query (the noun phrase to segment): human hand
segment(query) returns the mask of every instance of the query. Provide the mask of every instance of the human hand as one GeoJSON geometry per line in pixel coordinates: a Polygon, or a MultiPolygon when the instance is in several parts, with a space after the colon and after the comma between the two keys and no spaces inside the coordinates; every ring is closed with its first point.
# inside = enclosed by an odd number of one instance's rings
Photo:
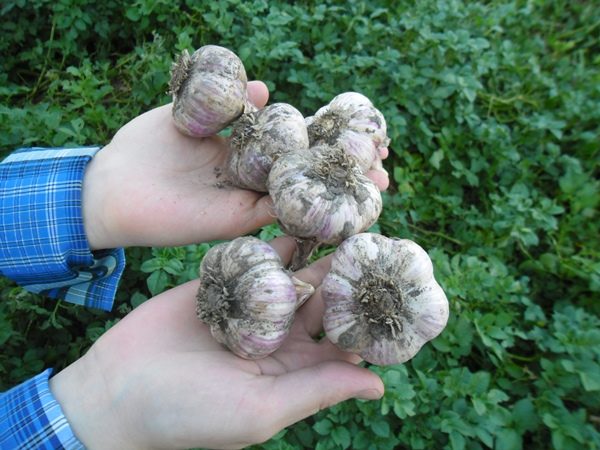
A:
{"type": "MultiPolygon", "coordinates": [[[[145,113],[134,119],[119,130],[111,142],[100,151],[88,165],[84,179],[83,196],[83,212],[86,234],[92,250],[128,246],[174,246],[237,237],[275,221],[270,197],[265,194],[218,184],[224,178],[218,176],[218,171],[223,168],[229,151],[228,140],[217,136],[202,139],[189,137],[176,130],[171,117],[172,103],[145,113]]],[[[259,108],[266,104],[269,94],[264,82],[248,82],[249,99],[259,108]]],[[[383,191],[389,184],[387,174],[381,171],[371,171],[369,175],[383,191]]],[[[388,157],[386,149],[381,158],[388,157]]]]}
{"type": "MultiPolygon", "coordinates": [[[[241,359],[216,342],[207,327],[198,320],[195,313],[195,297],[198,287],[198,279],[168,291],[141,305],[100,338],[83,357],[50,379],[50,387],[77,435],[88,448],[188,448],[192,447],[239,448],[266,440],[283,428],[336,403],[350,398],[379,399],[383,392],[383,385],[377,374],[355,365],[360,360],[358,356],[342,352],[326,339],[314,340],[322,331],[323,303],[319,289],[298,311],[291,332],[281,348],[267,358],[255,361],[241,359]]],[[[329,269],[330,258],[326,257],[297,273],[297,277],[318,286],[329,269]]],[[[289,260],[295,244],[291,238],[279,238],[271,242],[284,261],[289,260]]]]}

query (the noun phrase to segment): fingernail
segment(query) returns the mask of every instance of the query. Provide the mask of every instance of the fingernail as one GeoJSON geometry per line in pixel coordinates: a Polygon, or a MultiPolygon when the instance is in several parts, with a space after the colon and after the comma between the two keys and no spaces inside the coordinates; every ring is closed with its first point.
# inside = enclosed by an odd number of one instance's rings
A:
{"type": "Polygon", "coordinates": [[[366,400],[376,400],[380,399],[383,395],[379,390],[375,389],[369,389],[361,391],[354,397],[361,399],[366,400]]]}

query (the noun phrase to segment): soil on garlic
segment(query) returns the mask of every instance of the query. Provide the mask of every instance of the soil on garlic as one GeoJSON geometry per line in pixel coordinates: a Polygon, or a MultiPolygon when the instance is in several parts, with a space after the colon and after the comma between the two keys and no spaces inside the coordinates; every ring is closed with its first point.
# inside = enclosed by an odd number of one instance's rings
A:
{"type": "Polygon", "coordinates": [[[302,151],[308,149],[309,142],[304,119],[301,113],[291,105],[283,103],[276,103],[259,110],[242,115],[233,125],[230,141],[231,151],[228,158],[226,167],[230,178],[236,186],[261,192],[267,192],[267,179],[274,161],[285,153],[302,151]]]}
{"type": "Polygon", "coordinates": [[[172,65],[171,74],[171,79],[169,83],[169,94],[174,96],[178,95],[183,83],[189,76],[190,71],[192,66],[192,60],[187,50],[184,50],[179,56],[176,62],[172,65]]]}
{"type": "MultiPolygon", "coordinates": [[[[197,293],[197,305],[196,312],[201,321],[209,325],[217,326],[221,329],[223,333],[227,333],[230,319],[246,320],[250,314],[244,309],[244,303],[236,299],[235,292],[235,285],[237,281],[235,278],[227,282],[217,277],[208,276],[203,280],[204,288],[197,293]]],[[[251,323],[251,328],[259,334],[276,328],[273,325],[266,322],[256,322],[251,323]]],[[[220,268],[215,265],[206,268],[209,273],[219,273],[220,268]]],[[[250,270],[251,265],[241,262],[243,272],[250,270]]],[[[273,291],[268,290],[264,292],[269,293],[273,291]]],[[[265,303],[264,307],[268,307],[265,303]]]]}
{"type": "Polygon", "coordinates": [[[320,117],[310,124],[307,128],[310,143],[313,144],[317,142],[322,142],[331,145],[335,145],[340,134],[347,127],[348,119],[336,113],[328,112],[320,117]]]}
{"type": "MultiPolygon", "coordinates": [[[[306,171],[306,177],[314,179],[320,179],[328,186],[327,190],[318,195],[326,201],[334,201],[345,194],[349,193],[359,201],[358,205],[359,213],[363,215],[362,204],[366,199],[366,195],[363,190],[357,188],[358,182],[356,176],[355,165],[344,151],[331,153],[318,164],[306,171]]],[[[290,270],[298,270],[304,267],[313,252],[317,249],[320,244],[317,239],[306,238],[304,239],[297,239],[297,250],[293,256],[290,266],[290,270]]],[[[352,222],[346,222],[343,227],[342,232],[343,236],[348,236],[353,233],[354,225],[352,222]]],[[[310,209],[312,202],[316,199],[302,198],[303,203],[306,210],[310,209]]],[[[295,233],[289,226],[285,228],[288,233],[295,235],[295,233]]]]}
{"type": "Polygon", "coordinates": [[[232,136],[230,140],[230,145],[232,149],[240,151],[243,149],[247,142],[252,139],[261,140],[262,135],[255,125],[256,125],[256,117],[259,111],[255,111],[243,115],[234,122],[232,129],[232,136]]]}
{"type": "MultiPolygon", "coordinates": [[[[348,115],[342,114],[335,112],[328,112],[315,119],[307,128],[309,139],[311,145],[320,144],[324,143],[332,146],[336,145],[341,134],[347,130],[349,121],[357,114],[355,113],[348,115]]],[[[382,126],[381,118],[374,114],[367,118],[377,125],[378,128],[382,126]]],[[[375,128],[373,129],[366,129],[362,132],[371,135],[375,133],[375,128]]]]}
{"type": "Polygon", "coordinates": [[[339,342],[345,348],[363,348],[373,340],[380,341],[384,340],[391,341],[396,341],[401,345],[406,345],[405,340],[411,338],[405,335],[402,323],[407,322],[412,324],[414,319],[406,306],[408,296],[412,297],[415,293],[404,294],[388,273],[369,274],[367,279],[364,278],[360,281],[351,282],[354,286],[355,291],[359,292],[353,312],[358,318],[356,325],[340,335],[339,342]]]}
{"type": "MultiPolygon", "coordinates": [[[[329,188],[319,196],[324,199],[332,201],[345,194],[349,194],[357,200],[358,211],[361,216],[364,212],[365,202],[368,198],[368,193],[364,190],[359,188],[359,182],[358,178],[359,172],[354,161],[344,152],[331,152],[316,166],[308,170],[306,174],[308,178],[321,179],[329,188]]],[[[350,231],[344,230],[344,235],[349,235],[350,231]]],[[[353,227],[353,224],[348,223],[346,227],[353,227]]]]}
{"type": "MultiPolygon", "coordinates": [[[[356,300],[352,312],[357,318],[356,324],[341,334],[338,341],[342,348],[365,348],[373,341],[396,341],[402,347],[410,345],[413,337],[404,330],[403,323],[413,324],[415,319],[408,306],[412,300],[420,294],[421,290],[412,285],[400,286],[398,282],[393,276],[393,266],[383,263],[375,265],[381,269],[371,273],[366,273],[357,280],[346,279],[352,286],[352,290],[357,293],[356,300]]],[[[360,260],[368,260],[368,255],[360,255],[356,256],[360,260]]]]}

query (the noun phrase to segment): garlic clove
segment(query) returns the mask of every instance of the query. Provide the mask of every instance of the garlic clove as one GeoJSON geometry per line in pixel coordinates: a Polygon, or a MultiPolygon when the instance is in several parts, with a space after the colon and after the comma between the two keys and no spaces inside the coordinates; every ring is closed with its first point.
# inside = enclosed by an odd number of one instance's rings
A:
{"type": "Polygon", "coordinates": [[[248,98],[247,89],[247,77],[242,61],[231,51],[223,47],[212,45],[207,45],[198,49],[190,56],[188,52],[184,50],[171,69],[170,92],[173,97],[173,117],[176,127],[185,134],[194,137],[204,137],[214,135],[223,129],[245,112],[252,108],[248,98]]]}
{"type": "Polygon", "coordinates": [[[296,309],[300,308],[314,293],[315,289],[310,283],[304,282],[293,276],[291,278],[296,290],[297,300],[296,309]]]}
{"type": "Polygon", "coordinates": [[[400,363],[411,359],[425,343],[439,335],[447,323],[449,313],[448,300],[433,275],[433,267],[427,253],[417,244],[407,239],[393,239],[371,233],[360,233],[345,240],[334,253],[331,269],[322,282],[322,292],[325,303],[324,328],[329,339],[345,351],[356,353],[370,363],[384,365],[400,363]]]}
{"type": "Polygon", "coordinates": [[[302,114],[291,105],[283,103],[276,103],[242,116],[233,124],[230,142],[231,151],[227,163],[227,170],[230,180],[236,186],[261,192],[267,192],[267,180],[273,162],[283,154],[291,152],[302,151],[308,149],[308,135],[302,114]]]}
{"type": "Polygon", "coordinates": [[[387,135],[387,125],[383,115],[366,96],[356,92],[347,92],[338,95],[328,104],[321,108],[312,116],[305,119],[311,146],[322,144],[341,147],[349,155],[356,160],[362,172],[366,173],[370,169],[381,169],[380,151],[388,146],[390,141],[387,135]]]}

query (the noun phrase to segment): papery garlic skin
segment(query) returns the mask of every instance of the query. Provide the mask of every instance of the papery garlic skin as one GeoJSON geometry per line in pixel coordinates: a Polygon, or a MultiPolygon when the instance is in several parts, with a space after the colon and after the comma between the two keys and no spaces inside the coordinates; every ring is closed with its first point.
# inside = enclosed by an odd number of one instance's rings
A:
{"type": "Polygon", "coordinates": [[[298,298],[295,283],[284,269],[281,260],[275,250],[268,244],[255,237],[240,237],[230,242],[216,245],[203,258],[200,269],[200,286],[197,296],[197,314],[201,321],[209,325],[212,334],[217,341],[225,345],[235,354],[246,359],[258,359],[267,356],[279,347],[289,332],[295,311],[299,303],[312,293],[306,290],[308,283],[302,283],[302,298],[298,298]]]}
{"type": "Polygon", "coordinates": [[[283,154],[273,165],[268,180],[268,187],[274,206],[274,211],[283,230],[288,234],[297,238],[314,240],[321,243],[336,244],[350,236],[365,230],[375,223],[382,209],[381,195],[376,185],[362,173],[354,161],[347,156],[341,149],[324,145],[311,148],[304,152],[283,154]]]}
{"type": "Polygon", "coordinates": [[[331,269],[322,282],[322,293],[325,304],[323,323],[328,339],[345,351],[359,354],[364,360],[377,365],[389,365],[405,362],[415,356],[425,343],[439,335],[446,325],[449,314],[449,305],[445,293],[434,278],[431,260],[425,251],[417,244],[410,240],[389,238],[373,233],[360,233],[344,241],[334,253],[331,269]]]}
{"type": "Polygon", "coordinates": [[[247,76],[242,61],[231,51],[223,47],[212,45],[207,45],[198,49],[191,56],[185,49],[171,69],[170,93],[173,97],[173,108],[172,112],[175,125],[184,134],[194,137],[204,137],[214,135],[223,129],[247,110],[251,108],[247,92],[247,76]]]}
{"type": "Polygon", "coordinates": [[[356,92],[347,92],[338,95],[327,105],[319,109],[314,116],[306,118],[306,122],[311,146],[322,144],[341,147],[358,162],[359,166],[364,173],[371,169],[382,169],[380,152],[389,145],[390,140],[387,135],[387,125],[383,115],[366,96],[356,92]]]}
{"type": "Polygon", "coordinates": [[[267,192],[267,178],[274,160],[284,153],[295,151],[302,151],[308,149],[308,135],[303,115],[293,106],[283,103],[276,103],[259,110],[242,115],[233,125],[230,141],[231,150],[227,163],[227,171],[231,182],[236,186],[261,192],[267,192]]]}

